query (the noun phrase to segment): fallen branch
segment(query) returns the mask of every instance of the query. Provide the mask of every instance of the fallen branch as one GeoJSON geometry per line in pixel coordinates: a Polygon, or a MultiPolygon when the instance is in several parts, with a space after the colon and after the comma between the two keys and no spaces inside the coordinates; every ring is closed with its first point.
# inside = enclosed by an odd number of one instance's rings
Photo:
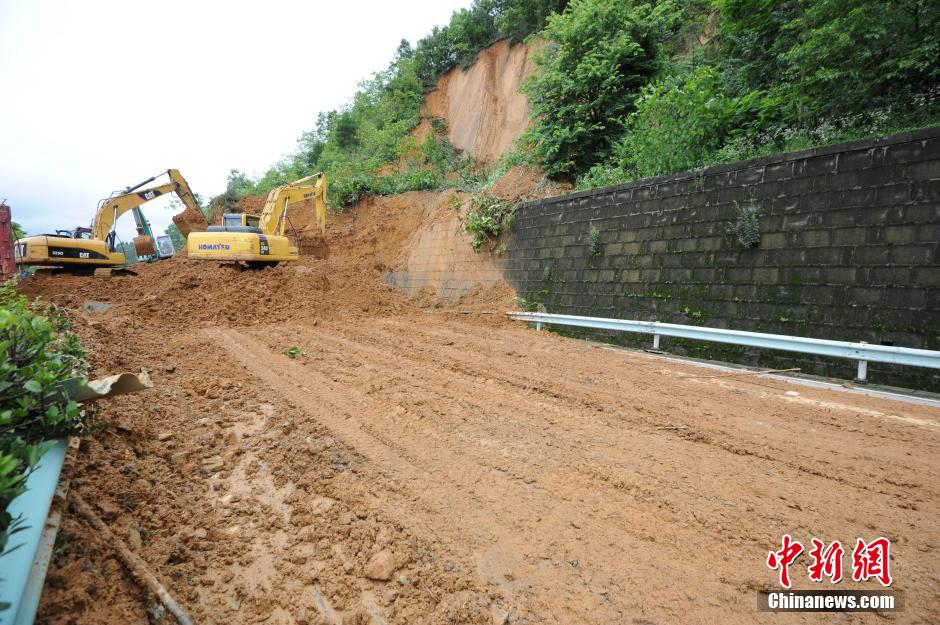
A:
{"type": "Polygon", "coordinates": [[[124,564],[133,575],[156,595],[167,609],[176,619],[180,625],[193,625],[191,618],[150,571],[142,559],[141,559],[127,547],[123,541],[115,535],[78,493],[73,490],[69,497],[72,506],[100,532],[109,544],[115,548],[124,564]]]}

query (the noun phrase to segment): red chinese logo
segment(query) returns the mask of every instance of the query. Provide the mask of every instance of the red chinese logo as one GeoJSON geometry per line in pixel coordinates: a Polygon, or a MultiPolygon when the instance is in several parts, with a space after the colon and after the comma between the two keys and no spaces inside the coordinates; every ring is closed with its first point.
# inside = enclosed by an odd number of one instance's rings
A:
{"type": "MultiPolygon", "coordinates": [[[[874,578],[887,588],[893,581],[890,571],[890,540],[880,537],[867,543],[864,539],[858,538],[852,553],[852,579],[858,583],[874,578]]],[[[834,541],[827,546],[825,542],[815,537],[811,539],[812,548],[808,553],[812,561],[807,568],[809,580],[820,584],[827,577],[832,584],[838,584],[843,578],[843,560],[845,550],[839,541],[834,541]]],[[[804,551],[803,545],[798,541],[793,540],[789,533],[782,536],[782,547],[777,551],[768,552],[766,563],[769,569],[779,571],[779,582],[782,587],[790,589],[792,585],[789,568],[804,551]]]]}
{"type": "Polygon", "coordinates": [[[767,566],[773,570],[780,568],[779,578],[780,584],[786,588],[791,588],[791,583],[788,568],[803,551],[803,545],[797,541],[792,541],[790,534],[784,534],[782,541],[782,548],[778,551],[768,553],[767,562],[767,566]]]}
{"type": "Polygon", "coordinates": [[[816,538],[812,538],[813,549],[809,552],[814,561],[808,568],[809,577],[811,581],[822,582],[824,576],[829,577],[833,584],[839,583],[843,577],[842,566],[842,560],[844,553],[844,549],[839,541],[835,541],[825,548],[825,543],[816,538]]]}
{"type": "Polygon", "coordinates": [[[853,581],[866,581],[874,576],[883,586],[890,586],[893,581],[890,572],[890,542],[885,538],[881,537],[866,544],[864,540],[859,537],[852,557],[853,581]]]}

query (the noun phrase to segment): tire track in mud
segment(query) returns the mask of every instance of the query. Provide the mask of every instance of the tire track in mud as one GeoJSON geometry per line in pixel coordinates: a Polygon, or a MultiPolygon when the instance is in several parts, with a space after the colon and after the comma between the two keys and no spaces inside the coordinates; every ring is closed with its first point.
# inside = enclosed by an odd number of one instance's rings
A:
{"type": "MultiPolygon", "coordinates": [[[[527,339],[527,351],[545,358],[540,364],[544,369],[554,371],[562,380],[572,374],[572,369],[567,364],[559,365],[557,354],[559,342],[567,343],[566,350],[579,352],[578,370],[596,375],[608,376],[611,369],[598,366],[599,362],[610,362],[610,358],[597,358],[594,350],[600,348],[615,354],[620,364],[627,367],[641,365],[659,374],[687,373],[688,377],[673,374],[668,381],[696,385],[688,388],[703,393],[710,399],[719,401],[727,397],[728,391],[746,393],[752,401],[769,399],[779,404],[781,399],[791,403],[803,403],[813,406],[837,409],[853,417],[876,417],[906,425],[917,425],[934,428],[939,426],[934,408],[909,404],[901,405],[896,401],[884,398],[853,396],[850,401],[867,404],[867,408],[839,402],[839,398],[851,397],[834,391],[800,386],[802,394],[814,394],[822,396],[822,401],[801,397],[781,397],[769,394],[768,390],[782,393],[791,388],[785,382],[754,377],[740,377],[733,380],[705,379],[700,368],[674,361],[666,362],[651,355],[568,339],[547,332],[539,336],[545,338],[537,343],[527,339]],[[914,413],[914,417],[901,417],[889,413],[900,406],[907,412],[914,413]],[[872,405],[880,410],[871,410],[872,405]]],[[[458,341],[464,345],[471,345],[481,353],[494,354],[493,346],[511,344],[525,336],[524,331],[502,327],[487,328],[488,335],[484,340],[471,324],[454,324],[416,325],[393,317],[375,321],[381,328],[458,341]]],[[[881,439],[887,438],[905,444],[919,441],[916,428],[901,426],[876,435],[881,439]]],[[[825,410],[809,410],[810,419],[803,419],[816,425],[826,425],[837,430],[852,429],[852,425],[833,418],[826,419],[825,410]]],[[[659,386],[641,379],[631,379],[632,390],[654,390],[659,386]]],[[[871,427],[871,418],[859,418],[859,425],[871,427]]],[[[852,431],[869,436],[875,435],[857,428],[852,431]]],[[[788,412],[781,412],[787,416],[803,417],[803,412],[793,416],[788,412]]]]}
{"type": "MultiPolygon", "coordinates": [[[[540,491],[479,460],[477,451],[452,435],[426,427],[417,429],[413,413],[397,411],[376,398],[367,396],[354,378],[335,382],[346,374],[334,371],[328,376],[289,360],[279,360],[268,347],[247,334],[217,328],[206,333],[264,383],[332,430],[412,492],[415,502],[388,501],[399,514],[433,532],[448,535],[449,543],[475,553],[481,577],[498,583],[520,601],[534,602],[533,611],[540,614],[539,597],[551,597],[561,591],[571,598],[571,612],[556,622],[570,622],[571,618],[606,622],[626,614],[644,614],[645,602],[614,591],[629,586],[631,577],[642,576],[666,580],[688,578],[697,566],[715,566],[712,557],[663,557],[663,551],[677,550],[675,543],[660,541],[653,534],[638,538],[628,532],[630,500],[623,494],[599,510],[580,496],[569,496],[570,503],[559,502],[554,494],[540,491]],[[637,549],[642,543],[657,543],[656,549],[637,549]],[[628,559],[632,562],[628,573],[619,565],[628,559]]],[[[701,583],[714,596],[727,595],[731,603],[715,604],[716,618],[740,599],[734,588],[716,580],[701,583]]],[[[671,593],[669,582],[664,582],[658,592],[671,593]]],[[[643,519],[641,526],[654,527],[654,519],[643,519]]],[[[358,363],[346,363],[356,371],[365,368],[358,363]]]]}
{"type": "MultiPolygon", "coordinates": [[[[927,495],[922,482],[911,482],[909,478],[883,478],[884,487],[879,489],[850,479],[830,476],[814,469],[808,460],[798,465],[785,459],[788,452],[783,450],[780,457],[764,453],[742,453],[740,444],[709,445],[715,452],[703,452],[702,448],[686,449],[682,445],[697,443],[696,439],[688,441],[671,433],[658,432],[658,436],[644,437],[642,441],[655,450],[632,462],[642,467],[637,473],[647,484],[639,480],[631,482],[634,501],[659,506],[672,513],[674,518],[689,518],[689,509],[695,509],[691,517],[715,538],[750,544],[766,539],[760,531],[747,536],[741,533],[740,494],[737,489],[728,497],[727,482],[736,483],[741,492],[746,492],[771,509],[765,513],[760,507],[749,509],[748,524],[756,528],[778,526],[799,511],[803,523],[819,526],[830,523],[831,509],[838,509],[844,504],[847,486],[852,500],[863,501],[873,491],[895,497],[900,507],[911,506],[912,485],[921,491],[916,500],[922,501],[927,495]],[[753,479],[754,468],[746,459],[755,456],[784,468],[784,472],[775,477],[774,486],[779,498],[753,479]],[[805,492],[805,474],[824,481],[814,487],[820,495],[812,505],[787,505],[788,500],[801,498],[805,492]],[[678,482],[655,477],[664,472],[658,458],[674,458],[669,475],[679,475],[678,482]],[[702,453],[712,458],[711,470],[704,470],[702,453]],[[842,485],[836,490],[829,485],[833,480],[842,485]],[[737,520],[733,523],[726,523],[729,515],[737,520]]],[[[420,367],[423,359],[410,355],[408,339],[370,331],[371,327],[357,329],[357,335],[338,327],[318,334],[307,344],[315,345],[316,341],[335,342],[334,330],[354,337],[343,346],[352,351],[365,349],[361,345],[371,345],[377,358],[394,353],[395,357],[413,361],[409,367],[420,367]]],[[[416,346],[437,370],[459,377],[474,366],[472,350],[462,350],[463,360],[456,365],[448,355],[436,359],[426,346],[416,346]]],[[[599,481],[587,485],[590,491],[605,490],[610,473],[602,469],[581,471],[582,475],[600,477],[599,481]]],[[[622,423],[604,423],[595,428],[605,431],[603,437],[615,440],[624,435],[622,423]]],[[[558,445],[545,450],[545,455],[563,455],[569,445],[558,445]]],[[[583,433],[592,429],[594,422],[589,416],[577,422],[583,433]]],[[[552,436],[563,434],[568,430],[553,423],[551,429],[552,436]]],[[[856,470],[852,467],[833,468],[851,477],[856,470]]],[[[479,368],[481,375],[496,375],[491,367],[487,370],[479,368]]],[[[630,439],[618,443],[629,449],[630,439]]],[[[522,396],[520,402],[532,401],[532,397],[522,396]]],[[[493,386],[485,386],[486,393],[492,393],[493,386]]],[[[572,464],[583,463],[584,458],[578,458],[572,464]]],[[[409,383],[413,386],[419,384],[412,378],[409,383]]],[[[576,441],[568,443],[578,447],[576,441]]]]}
{"type": "MultiPolygon", "coordinates": [[[[694,443],[661,434],[657,440],[653,428],[640,427],[638,432],[624,429],[622,423],[604,423],[584,417],[583,413],[548,402],[541,396],[528,394],[517,388],[504,389],[502,384],[485,384],[477,377],[403,354],[391,355],[388,350],[308,327],[297,326],[292,337],[302,344],[315,345],[319,357],[328,352],[331,361],[344,362],[356,355],[356,371],[363,369],[363,363],[381,362],[394,369],[401,359],[408,361],[408,370],[422,373],[402,381],[411,396],[422,390],[422,404],[409,407],[465,443],[478,446],[481,453],[499,453],[513,462],[527,464],[506,469],[497,461],[497,468],[506,471],[511,477],[553,492],[563,500],[574,485],[599,503],[610,497],[628,497],[630,507],[643,506],[648,509],[653,524],[639,528],[632,526],[625,530],[643,540],[653,535],[662,527],[664,512],[668,511],[676,522],[688,522],[688,502],[681,506],[674,495],[676,491],[693,500],[697,512],[693,522],[716,539],[737,540],[740,532],[706,521],[734,509],[735,504],[715,492],[703,492],[700,479],[695,484],[671,482],[656,475],[658,464],[651,460],[658,454],[648,451],[643,459],[635,456],[629,464],[624,461],[624,450],[634,447],[637,454],[643,447],[667,446],[669,455],[682,456],[681,446],[694,443]],[[445,419],[467,411],[480,418],[445,419]],[[560,473],[575,474],[561,482],[553,477],[560,473]],[[458,398],[442,393],[443,389],[460,394],[458,398]],[[520,433],[525,434],[528,440],[521,440],[520,433]]],[[[370,387],[370,395],[398,387],[393,379],[383,387],[370,387]]],[[[358,380],[360,385],[370,385],[369,380],[358,380]]],[[[776,519],[763,515],[767,524],[776,519]]]]}
{"type": "MultiPolygon", "coordinates": [[[[754,415],[766,410],[767,400],[782,405],[782,399],[762,393],[760,398],[743,398],[740,405],[729,404],[727,388],[711,393],[702,399],[716,402],[706,410],[706,403],[690,411],[686,404],[680,406],[666,393],[654,394],[660,407],[657,411],[641,410],[624,401],[630,389],[593,384],[589,385],[554,376],[549,380],[542,379],[529,368],[524,372],[488,368],[471,357],[472,351],[413,338],[419,336],[445,337],[447,343],[464,345],[459,333],[441,330],[439,324],[430,329],[391,320],[382,323],[373,331],[337,327],[332,329],[361,342],[375,343],[380,338],[384,347],[401,350],[404,345],[449,369],[469,375],[494,378],[506,384],[527,389],[545,388],[554,383],[554,397],[588,409],[602,411],[611,406],[618,407],[617,416],[642,430],[706,445],[735,456],[749,456],[783,466],[800,474],[808,475],[855,489],[904,499],[909,495],[908,491],[882,479],[881,475],[862,466],[845,466],[841,452],[844,447],[846,430],[839,425],[828,447],[803,449],[807,442],[816,442],[815,428],[825,423],[808,418],[786,406],[789,414],[802,419],[797,423],[783,423],[784,434],[778,434],[779,419],[762,418],[760,422],[773,421],[773,427],[753,428],[754,415]],[[723,423],[689,426],[684,424],[673,429],[657,429],[663,422],[662,414],[685,414],[683,421],[708,419],[706,413],[723,415],[723,423]],[[802,445],[795,444],[796,437],[805,435],[807,427],[801,427],[803,421],[810,423],[814,431],[813,441],[801,440],[802,445]],[[386,329],[385,325],[394,325],[399,331],[386,329]],[[829,462],[827,458],[840,459],[841,463],[829,462]],[[846,476],[859,476],[861,481],[846,476]]],[[[916,469],[909,468],[910,473],[903,481],[916,481],[916,469]]],[[[903,468],[904,453],[890,460],[903,468]]],[[[581,368],[582,358],[571,363],[573,371],[581,368]]],[[[499,355],[488,353],[486,357],[495,365],[499,355]]],[[[810,407],[807,412],[813,413],[816,408],[810,407]]],[[[589,354],[600,361],[598,354],[589,354]]]]}

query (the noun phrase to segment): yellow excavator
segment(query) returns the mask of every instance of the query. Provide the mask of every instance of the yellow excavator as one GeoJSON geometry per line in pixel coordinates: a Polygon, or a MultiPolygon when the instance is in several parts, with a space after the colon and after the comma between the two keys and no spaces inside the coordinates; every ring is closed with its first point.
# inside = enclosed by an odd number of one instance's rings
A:
{"type": "Polygon", "coordinates": [[[122,267],[126,262],[125,255],[118,250],[116,233],[114,228],[118,218],[128,211],[133,211],[138,233],[134,240],[135,250],[140,258],[157,259],[173,254],[158,252],[150,226],[139,207],[143,204],[168,193],[175,193],[187,209],[172,218],[185,237],[196,230],[204,230],[208,225],[188,184],[178,170],[171,169],[166,172],[169,182],[141,189],[160,176],[154,176],[142,182],[115,193],[100,202],[90,228],[80,227],[70,230],[59,230],[54,234],[35,235],[14,241],[14,258],[17,265],[28,266],[48,266],[79,271],[88,271],[100,268],[122,267]]]}
{"type": "Polygon", "coordinates": [[[244,262],[250,268],[261,268],[267,266],[276,266],[279,262],[297,260],[299,256],[299,242],[296,238],[296,231],[290,223],[289,209],[292,204],[305,201],[313,201],[316,220],[321,234],[325,234],[326,222],[326,180],[323,173],[318,173],[278,187],[269,192],[261,215],[257,216],[238,213],[223,214],[221,226],[209,226],[206,232],[193,232],[187,239],[187,253],[189,258],[208,260],[244,262]],[[294,237],[288,236],[289,230],[294,237]]]}

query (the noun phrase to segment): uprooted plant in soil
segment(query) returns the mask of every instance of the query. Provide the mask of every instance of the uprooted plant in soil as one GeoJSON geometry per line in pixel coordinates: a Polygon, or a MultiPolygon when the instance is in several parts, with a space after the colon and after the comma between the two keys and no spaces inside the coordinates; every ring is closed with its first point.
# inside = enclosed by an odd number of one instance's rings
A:
{"type": "Polygon", "coordinates": [[[510,229],[514,221],[516,205],[505,201],[481,191],[470,199],[470,207],[464,221],[464,227],[471,238],[471,244],[475,252],[479,252],[485,243],[495,240],[504,232],[510,229]]]}

